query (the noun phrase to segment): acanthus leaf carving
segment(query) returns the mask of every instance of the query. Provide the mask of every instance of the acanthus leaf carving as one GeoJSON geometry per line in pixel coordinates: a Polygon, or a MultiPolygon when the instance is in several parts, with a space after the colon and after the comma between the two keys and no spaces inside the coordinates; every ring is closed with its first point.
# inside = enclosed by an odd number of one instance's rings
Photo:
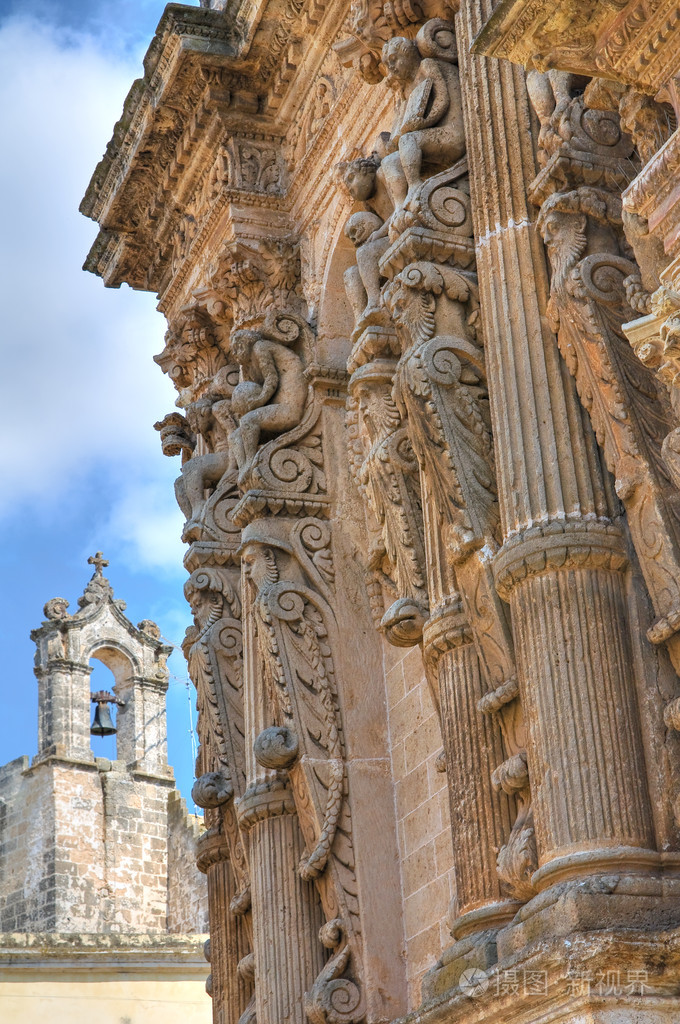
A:
{"type": "Polygon", "coordinates": [[[234,795],[241,795],[245,788],[245,753],[243,695],[243,664],[241,610],[237,570],[207,566],[194,570],[185,586],[185,593],[194,614],[195,625],[188,630],[183,645],[190,673],[197,692],[198,730],[200,746],[197,768],[197,802],[206,808],[206,822],[210,828],[224,829],[238,893],[249,892],[250,883],[246,856],[232,801],[234,795]]]}
{"type": "Polygon", "coordinates": [[[234,328],[256,326],[268,315],[277,310],[286,310],[298,316],[304,314],[300,282],[300,253],[298,239],[288,235],[261,238],[248,242],[238,240],[228,243],[209,271],[211,286],[220,297],[224,307],[223,315],[227,316],[234,328]]]}
{"type": "MultiPolygon", "coordinates": [[[[359,943],[360,928],[342,721],[333,651],[339,641],[332,609],[312,581],[322,582],[313,558],[319,539],[305,548],[298,540],[314,526],[311,519],[301,530],[297,520],[255,520],[244,529],[242,555],[245,576],[253,590],[259,650],[270,704],[275,712],[278,727],[296,735],[300,752],[294,757],[283,751],[307,850],[299,867],[301,878],[316,881],[327,917],[342,916],[352,943],[359,943]]],[[[327,527],[319,521],[316,538],[327,527]]]]}
{"type": "Polygon", "coordinates": [[[428,600],[418,466],[405,425],[392,395],[393,376],[396,363],[392,360],[376,360],[356,371],[351,379],[349,407],[356,417],[352,443],[358,455],[354,469],[355,481],[375,520],[381,543],[373,547],[372,560],[375,567],[391,585],[397,600],[380,617],[380,626],[390,641],[398,646],[411,646],[420,641],[423,625],[428,613],[428,600]]]}
{"type": "MultiPolygon", "coordinates": [[[[675,423],[666,387],[635,356],[621,327],[630,317],[628,300],[629,282],[637,271],[624,235],[620,195],[607,188],[591,184],[590,155],[585,144],[579,161],[572,158],[568,175],[550,176],[550,162],[546,166],[541,189],[533,189],[534,201],[541,206],[538,223],[548,251],[552,269],[550,305],[561,351],[575,380],[580,399],[588,411],[608,467],[614,475],[617,494],[625,505],[631,535],[658,622],[648,633],[650,639],[666,643],[676,671],[680,671],[680,646],[677,630],[666,626],[675,620],[680,603],[680,496],[672,481],[672,434],[675,423]]],[[[564,118],[585,118],[583,98],[571,99],[564,118]]],[[[600,112],[590,111],[590,123],[594,140],[599,136],[594,126],[600,112]]],[[[573,149],[570,138],[563,145],[573,149]]]]}

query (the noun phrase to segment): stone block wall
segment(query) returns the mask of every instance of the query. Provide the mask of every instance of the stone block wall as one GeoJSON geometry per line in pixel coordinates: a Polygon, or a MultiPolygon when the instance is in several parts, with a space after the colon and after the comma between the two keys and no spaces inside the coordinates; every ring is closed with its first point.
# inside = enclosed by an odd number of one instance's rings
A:
{"type": "MultiPolygon", "coordinates": [[[[95,765],[81,765],[53,760],[34,765],[27,777],[28,790],[35,788],[40,795],[40,805],[34,808],[39,819],[42,807],[52,805],[53,831],[49,838],[54,854],[53,866],[50,878],[50,888],[54,894],[54,921],[48,929],[41,921],[32,922],[32,927],[40,927],[44,930],[83,931],[101,930],[101,920],[106,917],[105,897],[107,878],[104,835],[105,807],[102,801],[100,777],[95,765]]],[[[28,883],[33,884],[34,870],[30,863],[26,866],[28,883]]]]}
{"type": "Polygon", "coordinates": [[[177,791],[172,791],[168,799],[168,813],[167,932],[185,934],[193,931],[208,932],[208,919],[206,889],[205,883],[197,885],[195,843],[203,828],[202,819],[187,812],[186,805],[177,791]]]}
{"type": "Polygon", "coordinates": [[[32,775],[25,774],[30,763],[25,755],[0,768],[0,931],[14,931],[36,927],[39,923],[48,928],[56,927],[56,883],[55,879],[56,853],[54,841],[55,808],[50,798],[53,782],[51,771],[32,775]]]}
{"type": "Polygon", "coordinates": [[[106,771],[100,771],[104,816],[104,836],[110,915],[107,925],[115,932],[166,931],[167,919],[168,831],[167,810],[168,793],[173,789],[171,780],[139,777],[126,771],[120,762],[105,762],[106,771]]]}
{"type": "Polygon", "coordinates": [[[201,825],[188,815],[171,777],[145,776],[129,771],[122,762],[98,758],[93,764],[47,759],[28,766],[28,758],[20,758],[0,769],[0,931],[159,933],[168,931],[190,933],[206,930],[206,882],[196,868],[193,844],[201,825]]]}
{"type": "Polygon", "coordinates": [[[447,923],[448,906],[453,895],[452,844],[446,775],[437,771],[437,758],[442,749],[440,726],[426,678],[420,648],[403,649],[385,646],[384,661],[392,763],[400,855],[409,1007],[419,1006],[422,976],[452,941],[447,923]]]}

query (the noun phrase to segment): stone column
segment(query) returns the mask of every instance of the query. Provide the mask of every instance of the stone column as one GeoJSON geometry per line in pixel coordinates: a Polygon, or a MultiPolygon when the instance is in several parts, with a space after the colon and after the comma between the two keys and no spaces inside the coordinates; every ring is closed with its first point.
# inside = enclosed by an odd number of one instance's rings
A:
{"type": "Polygon", "coordinates": [[[470,953],[475,949],[475,966],[487,967],[495,958],[493,935],[500,925],[510,920],[521,904],[508,897],[503,890],[496,863],[497,855],[510,833],[513,816],[509,796],[494,792],[491,775],[503,759],[501,736],[496,724],[478,706],[485,692],[483,676],[473,637],[459,602],[454,600],[447,611],[430,619],[424,630],[424,651],[429,670],[438,678],[453,842],[456,895],[451,910],[451,931],[457,942],[446,961],[426,978],[423,996],[430,998],[451,987],[468,963],[470,953]]]}
{"type": "Polygon", "coordinates": [[[496,855],[509,834],[512,820],[507,796],[494,794],[491,779],[493,771],[504,760],[500,732],[486,715],[479,713],[478,704],[485,692],[478,658],[471,633],[459,604],[447,614],[429,621],[425,629],[424,646],[429,666],[437,671],[439,681],[456,875],[456,913],[452,922],[454,937],[459,938],[480,927],[481,922],[488,928],[510,918],[518,905],[503,895],[496,867],[496,855]]]}
{"type": "Polygon", "coordinates": [[[129,683],[124,683],[118,687],[124,706],[119,710],[117,718],[118,739],[117,748],[118,758],[137,771],[153,775],[168,775],[167,750],[166,698],[168,684],[167,671],[154,678],[133,677],[129,683]]]}
{"type": "Polygon", "coordinates": [[[540,871],[534,877],[540,886],[584,872],[637,869],[654,860],[652,836],[623,599],[625,558],[621,535],[610,523],[613,508],[593,436],[545,319],[548,285],[544,255],[527,207],[526,190],[535,173],[529,103],[521,69],[470,55],[470,44],[492,12],[492,0],[464,0],[458,18],[458,38],[475,227],[477,261],[504,543],[495,565],[503,596],[510,602],[523,704],[527,719],[529,772],[534,800],[540,871]],[[578,795],[579,813],[572,814],[567,791],[578,795]]]}
{"type": "Polygon", "coordinates": [[[300,880],[296,870],[305,848],[288,780],[275,774],[249,787],[239,805],[241,827],[250,830],[250,860],[253,885],[253,927],[256,974],[256,1014],[259,1024],[278,1024],[282,1021],[305,1023],[304,998],[323,968],[324,950],[317,937],[324,920],[314,883],[300,880]]]}
{"type": "Polygon", "coordinates": [[[244,699],[246,735],[251,741],[246,743],[247,789],[236,805],[241,829],[247,831],[252,892],[253,949],[255,962],[255,1005],[258,1024],[306,1024],[304,998],[324,966],[324,951],[317,935],[325,921],[315,883],[301,879],[298,870],[305,848],[287,772],[264,768],[255,760],[252,741],[272,724],[266,696],[262,691],[263,679],[253,630],[254,624],[248,588],[244,586],[244,699]]]}
{"type": "Polygon", "coordinates": [[[197,867],[207,875],[208,897],[212,925],[207,956],[209,960],[211,973],[206,986],[212,998],[214,1024],[238,1024],[240,1018],[247,1008],[252,995],[252,986],[239,970],[239,964],[247,955],[250,947],[244,917],[233,913],[232,901],[236,893],[234,873],[230,864],[229,848],[225,835],[211,829],[198,839],[197,867]]]}

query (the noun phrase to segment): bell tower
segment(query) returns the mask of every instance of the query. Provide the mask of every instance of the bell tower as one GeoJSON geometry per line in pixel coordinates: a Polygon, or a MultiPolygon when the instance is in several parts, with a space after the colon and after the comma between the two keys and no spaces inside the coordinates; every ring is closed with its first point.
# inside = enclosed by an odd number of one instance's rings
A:
{"type": "Polygon", "coordinates": [[[94,571],[72,615],[64,598],[52,598],[44,607],[45,620],[31,635],[36,645],[35,668],[39,693],[38,752],[31,762],[23,757],[0,768],[0,931],[156,933],[184,930],[194,911],[198,920],[205,883],[190,859],[178,856],[199,825],[188,819],[167,761],[166,697],[168,678],[166,660],[172,649],[161,640],[159,627],[147,618],[135,626],[125,615],[125,602],[116,598],[104,570],[109,564],[99,551],[88,560],[94,571]],[[114,676],[111,693],[91,693],[91,658],[101,661],[114,676]],[[96,756],[101,731],[117,733],[116,759],[96,756]],[[94,703],[96,727],[90,732],[94,703]]]}
{"type": "Polygon", "coordinates": [[[115,678],[114,696],[117,706],[118,760],[134,771],[168,777],[165,699],[168,683],[166,660],[172,649],[160,640],[160,630],[151,620],[145,619],[136,627],[125,616],[125,602],[115,598],[111,584],[102,572],[110,563],[98,552],[87,560],[95,570],[78,603],[78,611],[69,615],[67,601],[62,598],[52,598],[44,607],[45,622],[30,634],[36,645],[35,671],[39,686],[39,711],[38,752],[34,764],[53,758],[87,764],[94,762],[90,733],[91,708],[90,659],[95,658],[107,666],[115,678]]]}

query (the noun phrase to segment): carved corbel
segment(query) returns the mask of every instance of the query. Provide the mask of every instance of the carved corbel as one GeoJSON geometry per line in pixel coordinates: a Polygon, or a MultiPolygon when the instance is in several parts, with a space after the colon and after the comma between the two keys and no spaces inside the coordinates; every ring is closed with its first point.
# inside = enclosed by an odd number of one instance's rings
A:
{"type": "MultiPolygon", "coordinates": [[[[664,440],[676,427],[666,387],[635,356],[621,327],[630,316],[626,284],[637,271],[623,231],[618,164],[611,163],[608,188],[603,149],[607,138],[619,149],[624,145],[611,138],[611,114],[584,110],[583,100],[577,96],[563,115],[563,122],[589,125],[589,135],[583,131],[577,148],[569,134],[534,183],[530,193],[541,209],[537,225],[545,241],[552,268],[551,297],[548,311],[558,335],[560,349],[590,416],[609,469],[616,478],[616,491],[626,507],[631,534],[658,621],[648,634],[651,641],[666,643],[676,670],[680,672],[680,639],[676,630],[665,628],[680,608],[680,537],[679,499],[670,467],[673,463],[672,439],[664,446],[664,440]],[[602,170],[595,175],[596,185],[589,184],[599,160],[602,170]],[[596,121],[599,116],[607,121],[604,128],[596,121]]],[[[647,363],[656,359],[648,350],[641,349],[647,363]]]]}
{"type": "Polygon", "coordinates": [[[297,316],[305,315],[300,280],[300,254],[298,240],[290,235],[260,237],[248,243],[238,240],[227,244],[209,269],[209,285],[221,299],[225,308],[222,314],[228,317],[234,329],[257,326],[273,310],[286,310],[297,316]]]}
{"type": "Polygon", "coordinates": [[[215,374],[227,363],[216,333],[214,322],[201,306],[195,305],[184,308],[166,331],[164,350],[153,359],[173,382],[180,395],[180,405],[186,407],[196,398],[200,397],[202,390],[211,382],[215,374]]]}
{"type": "Polygon", "coordinates": [[[356,983],[339,979],[351,958],[354,975],[361,969],[361,935],[342,716],[339,703],[334,652],[340,640],[332,608],[333,592],[329,528],[319,520],[255,520],[244,529],[242,556],[245,577],[252,589],[259,650],[268,700],[277,725],[264,731],[255,741],[255,756],[263,767],[288,773],[307,850],[298,867],[301,878],[315,881],[327,919],[346,936],[342,967],[327,978],[319,976],[317,991],[309,996],[321,1014],[330,980],[346,987],[356,983]]]}
{"type": "Polygon", "coordinates": [[[390,607],[381,614],[379,625],[389,641],[397,646],[411,646],[420,642],[424,623],[428,614],[428,601],[420,488],[418,468],[406,427],[392,395],[395,360],[376,360],[356,370],[351,379],[348,406],[351,423],[350,433],[351,467],[357,487],[375,521],[380,540],[373,545],[371,563],[393,597],[390,607]]]}

